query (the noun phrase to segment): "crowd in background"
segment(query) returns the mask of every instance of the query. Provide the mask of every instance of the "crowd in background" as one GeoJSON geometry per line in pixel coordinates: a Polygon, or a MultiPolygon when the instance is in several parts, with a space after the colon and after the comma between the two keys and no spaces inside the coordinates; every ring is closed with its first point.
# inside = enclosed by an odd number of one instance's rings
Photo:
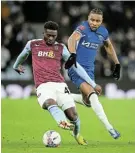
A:
{"type": "MultiPolygon", "coordinates": [[[[66,2],[58,1],[51,1],[41,2],[13,1],[4,2],[4,0],[1,4],[1,60],[2,80],[7,79],[19,79],[18,75],[15,75],[15,73],[10,73],[13,71],[12,66],[17,56],[21,52],[27,41],[33,39],[37,38],[36,31],[32,28],[32,23],[43,23],[48,20],[52,20],[57,22],[60,27],[58,40],[62,41],[63,43],[67,44],[67,40],[75,28],[81,21],[86,20],[89,12],[92,8],[100,8],[104,13],[104,24],[107,28],[109,32],[118,56],[122,66],[122,77],[127,77],[132,80],[135,80],[135,2],[113,1],[114,2],[106,1],[88,1],[84,2],[82,1],[76,2],[64,1],[66,2]]],[[[110,59],[108,59],[107,55],[103,47],[102,47],[97,57],[96,62],[96,77],[106,77],[110,76],[114,65],[110,59]]],[[[25,66],[27,71],[26,75],[20,78],[25,79],[31,79],[31,69],[30,67],[31,59],[29,56],[29,59],[25,66]]]]}

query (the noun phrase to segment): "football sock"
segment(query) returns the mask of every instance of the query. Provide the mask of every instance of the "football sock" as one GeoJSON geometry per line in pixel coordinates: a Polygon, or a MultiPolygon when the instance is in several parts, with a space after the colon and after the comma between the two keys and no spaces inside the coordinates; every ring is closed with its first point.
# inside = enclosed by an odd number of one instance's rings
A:
{"type": "Polygon", "coordinates": [[[75,125],[73,132],[75,136],[79,133],[80,133],[80,121],[79,116],[75,121],[71,121],[71,123],[75,125]]]}
{"type": "Polygon", "coordinates": [[[62,121],[67,121],[66,117],[63,111],[56,105],[52,105],[48,107],[48,110],[58,124],[62,121]]]}
{"type": "Polygon", "coordinates": [[[110,124],[105,113],[103,108],[101,104],[98,99],[98,97],[96,93],[92,93],[94,94],[91,94],[90,99],[89,97],[91,104],[91,106],[93,110],[96,114],[98,117],[102,122],[105,126],[107,130],[113,129],[112,125],[110,124]]]}
{"type": "Polygon", "coordinates": [[[80,104],[84,105],[83,102],[82,95],[80,94],[71,94],[71,95],[75,102],[80,104]]]}

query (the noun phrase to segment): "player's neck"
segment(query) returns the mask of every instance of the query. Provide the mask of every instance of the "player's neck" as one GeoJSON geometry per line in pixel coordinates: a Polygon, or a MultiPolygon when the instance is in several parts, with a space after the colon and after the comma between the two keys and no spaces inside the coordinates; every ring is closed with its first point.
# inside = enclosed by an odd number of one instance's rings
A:
{"type": "Polygon", "coordinates": [[[49,46],[50,47],[56,44],[57,42],[56,41],[52,44],[45,43],[47,42],[44,40],[45,45],[49,46]]]}

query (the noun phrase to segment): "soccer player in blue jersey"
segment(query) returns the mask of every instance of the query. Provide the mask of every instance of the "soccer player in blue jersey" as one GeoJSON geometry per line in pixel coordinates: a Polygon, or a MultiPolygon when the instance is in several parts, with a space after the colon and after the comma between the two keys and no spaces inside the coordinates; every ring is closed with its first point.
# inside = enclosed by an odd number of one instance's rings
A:
{"type": "MultiPolygon", "coordinates": [[[[80,24],[69,38],[68,43],[68,48],[71,54],[68,60],[65,64],[65,68],[68,69],[68,74],[73,83],[79,88],[82,94],[84,104],[87,106],[91,106],[94,111],[98,117],[102,122],[113,138],[116,139],[120,137],[120,135],[109,122],[102,106],[99,100],[97,95],[101,95],[102,89],[100,85],[96,84],[94,77],[94,65],[96,54],[97,56],[98,48],[103,44],[106,50],[106,51],[111,58],[115,64],[115,68],[113,72],[113,76],[117,81],[120,77],[120,64],[113,46],[109,38],[109,35],[107,30],[102,24],[101,26],[103,19],[103,12],[99,9],[92,9],[89,14],[88,16],[88,20],[83,22],[80,24]],[[84,80],[75,72],[71,66],[74,65],[76,66],[76,61],[83,67],[89,76],[92,81],[89,83],[84,80]]],[[[74,96],[74,100],[75,100],[79,97],[74,96]]]]}

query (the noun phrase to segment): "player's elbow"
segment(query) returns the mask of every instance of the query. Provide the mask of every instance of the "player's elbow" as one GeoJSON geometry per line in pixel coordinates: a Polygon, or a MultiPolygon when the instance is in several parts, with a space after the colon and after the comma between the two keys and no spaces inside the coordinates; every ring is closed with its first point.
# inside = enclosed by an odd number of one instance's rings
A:
{"type": "Polygon", "coordinates": [[[105,47],[106,52],[110,55],[114,54],[113,53],[113,48],[110,44],[109,46],[105,47]]]}

